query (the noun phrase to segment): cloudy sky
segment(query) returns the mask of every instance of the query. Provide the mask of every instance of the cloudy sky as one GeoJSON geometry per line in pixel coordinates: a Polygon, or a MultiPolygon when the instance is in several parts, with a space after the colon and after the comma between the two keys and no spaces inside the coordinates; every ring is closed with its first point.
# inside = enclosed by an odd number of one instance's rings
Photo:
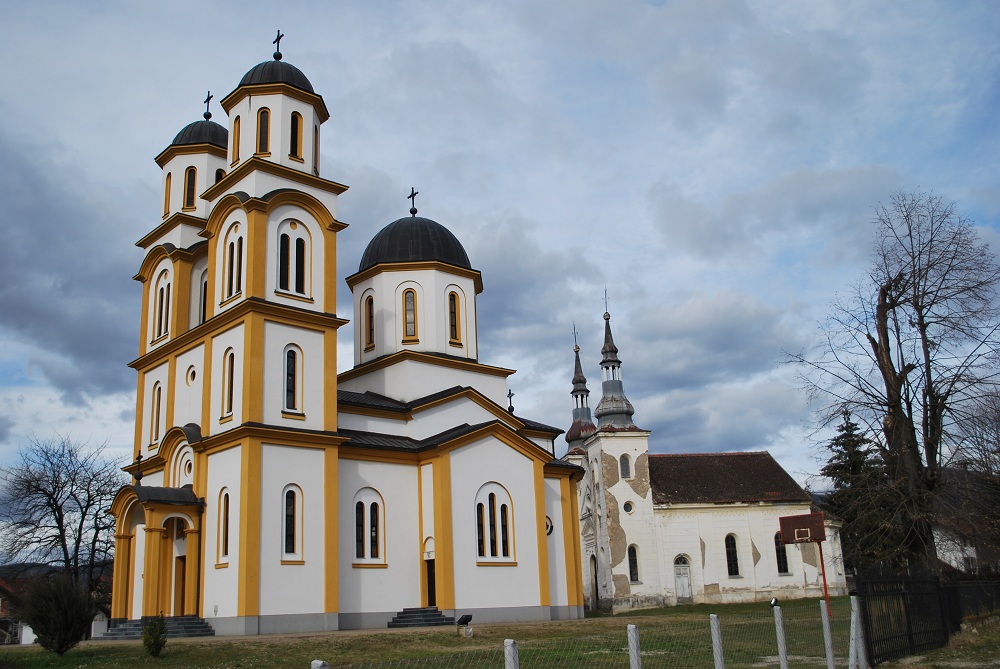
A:
{"type": "MultiPolygon", "coordinates": [[[[411,185],[419,190],[419,212],[449,227],[463,242],[486,287],[479,299],[481,362],[519,369],[510,381],[518,414],[568,428],[574,322],[596,407],[606,287],[628,395],[656,453],[767,449],[803,483],[819,466],[811,409],[781,351],[809,350],[832,300],[864,275],[871,245],[872,208],[898,190],[924,189],[955,201],[992,244],[1000,232],[1000,4],[993,1],[572,0],[261,2],[17,2],[3,1],[0,175],[0,464],[29,438],[59,434],[120,449],[124,461],[131,447],[136,374],[125,365],[137,355],[140,285],[131,279],[143,257],[133,243],[160,222],[160,173],[153,159],[185,124],[200,118],[206,89],[221,100],[256,63],[271,58],[273,33],[281,28],[284,59],[304,71],[331,111],[322,139],[322,176],[352,187],[340,200],[340,273],[352,274],[369,239],[384,225],[407,213],[411,185]]],[[[347,286],[341,282],[340,316],[352,317],[347,286]]],[[[344,331],[340,365],[351,365],[350,338],[344,331]]]]}

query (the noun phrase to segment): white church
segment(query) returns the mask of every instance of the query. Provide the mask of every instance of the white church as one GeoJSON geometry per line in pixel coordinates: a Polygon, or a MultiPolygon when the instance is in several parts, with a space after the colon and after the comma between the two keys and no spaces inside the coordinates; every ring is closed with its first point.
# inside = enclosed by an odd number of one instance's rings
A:
{"type": "Polygon", "coordinates": [[[348,187],[320,176],[320,132],[330,112],[305,75],[275,53],[274,59],[254,66],[221,102],[227,125],[201,119],[185,127],[155,160],[162,171],[162,217],[137,243],[146,253],[135,277],[143,286],[139,355],[131,364],[138,374],[132,482],[118,493],[111,510],[116,520],[112,618],[115,623],[153,615],[202,617],[220,634],[249,635],[279,632],[384,627],[406,609],[423,608],[442,618],[471,613],[477,622],[581,618],[584,609],[577,484],[583,470],[553,455],[560,430],[516,415],[508,406],[508,378],[515,371],[478,362],[476,301],[484,286],[459,240],[444,226],[411,212],[375,234],[352,274],[337,272],[337,238],[348,226],[337,219],[337,199],[348,187]],[[337,338],[347,321],[337,315],[337,282],[344,278],[352,292],[354,367],[337,375],[337,338]]]}
{"type": "MultiPolygon", "coordinates": [[[[604,343],[601,351],[602,397],[594,412],[599,424],[592,423],[587,383],[581,363],[579,346],[575,347],[575,371],[572,381],[573,421],[565,436],[569,449],[564,459],[585,469],[578,495],[586,608],[606,612],[689,603],[727,603],[820,597],[824,594],[819,549],[815,543],[783,545],[779,530],[779,517],[811,513],[811,498],[767,452],[684,454],[649,454],[649,433],[633,423],[634,407],[625,396],[618,349],[613,340],[609,313],[605,313],[604,343]]],[[[838,521],[827,519],[823,558],[830,595],[847,594],[838,521]]]]}

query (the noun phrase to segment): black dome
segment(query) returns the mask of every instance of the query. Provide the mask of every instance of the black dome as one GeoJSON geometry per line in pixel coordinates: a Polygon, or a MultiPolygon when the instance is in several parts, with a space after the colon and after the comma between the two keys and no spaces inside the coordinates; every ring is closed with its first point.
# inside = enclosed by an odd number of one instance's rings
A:
{"type": "Polygon", "coordinates": [[[314,90],[311,83],[301,70],[281,60],[271,60],[260,63],[247,72],[240,82],[239,86],[283,83],[314,94],[314,90]]]}
{"type": "Polygon", "coordinates": [[[171,142],[171,146],[202,144],[211,144],[224,149],[228,148],[228,131],[224,126],[209,120],[202,120],[191,123],[182,129],[171,142]]]}
{"type": "Polygon", "coordinates": [[[471,265],[465,249],[456,237],[444,226],[430,219],[414,216],[409,216],[394,221],[378,232],[368,245],[362,257],[359,272],[381,263],[437,261],[471,270],[471,265]]]}

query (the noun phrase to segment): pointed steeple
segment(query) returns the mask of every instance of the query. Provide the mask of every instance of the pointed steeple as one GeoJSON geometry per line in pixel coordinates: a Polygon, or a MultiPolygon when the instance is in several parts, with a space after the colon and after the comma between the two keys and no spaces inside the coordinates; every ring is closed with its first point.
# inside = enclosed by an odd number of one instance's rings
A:
{"type": "Polygon", "coordinates": [[[602,397],[595,411],[595,415],[599,420],[599,428],[635,428],[632,418],[635,409],[624,394],[620,368],[622,363],[618,357],[618,349],[613,340],[610,324],[610,313],[604,312],[605,326],[605,340],[602,349],[602,397]]]}
{"type": "Polygon", "coordinates": [[[574,399],[573,422],[566,434],[566,439],[570,450],[579,445],[597,431],[592,420],[588,397],[590,393],[582,368],[580,357],[580,347],[576,344],[573,349],[575,356],[575,368],[572,380],[573,388],[571,394],[574,399]]]}

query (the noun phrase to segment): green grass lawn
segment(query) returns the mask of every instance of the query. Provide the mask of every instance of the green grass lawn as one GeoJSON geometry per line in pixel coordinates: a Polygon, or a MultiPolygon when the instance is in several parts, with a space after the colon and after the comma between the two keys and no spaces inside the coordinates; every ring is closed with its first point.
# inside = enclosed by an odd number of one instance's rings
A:
{"type": "MultiPolygon", "coordinates": [[[[777,666],[773,614],[766,603],[722,606],[712,605],[683,606],[612,616],[589,617],[584,620],[475,626],[473,638],[459,637],[453,627],[410,630],[373,630],[259,637],[226,637],[169,641],[159,659],[148,658],[140,642],[85,642],[61,658],[35,647],[8,647],[0,650],[0,669],[25,669],[59,667],[183,667],[197,669],[266,668],[308,668],[312,659],[325,659],[333,665],[376,665],[424,658],[417,666],[457,669],[503,667],[503,642],[510,637],[518,642],[522,669],[608,667],[628,668],[626,625],[635,624],[639,629],[645,669],[675,667],[712,669],[709,613],[720,617],[727,668],[777,666]]],[[[816,599],[782,603],[791,666],[825,667],[819,605],[816,599]]],[[[926,664],[908,664],[912,669],[956,667],[955,658],[991,660],[1000,655],[1000,625],[984,626],[979,634],[956,637],[951,647],[925,656],[926,664]]],[[[846,666],[850,608],[847,598],[834,599],[832,624],[837,666],[846,666]]]]}

